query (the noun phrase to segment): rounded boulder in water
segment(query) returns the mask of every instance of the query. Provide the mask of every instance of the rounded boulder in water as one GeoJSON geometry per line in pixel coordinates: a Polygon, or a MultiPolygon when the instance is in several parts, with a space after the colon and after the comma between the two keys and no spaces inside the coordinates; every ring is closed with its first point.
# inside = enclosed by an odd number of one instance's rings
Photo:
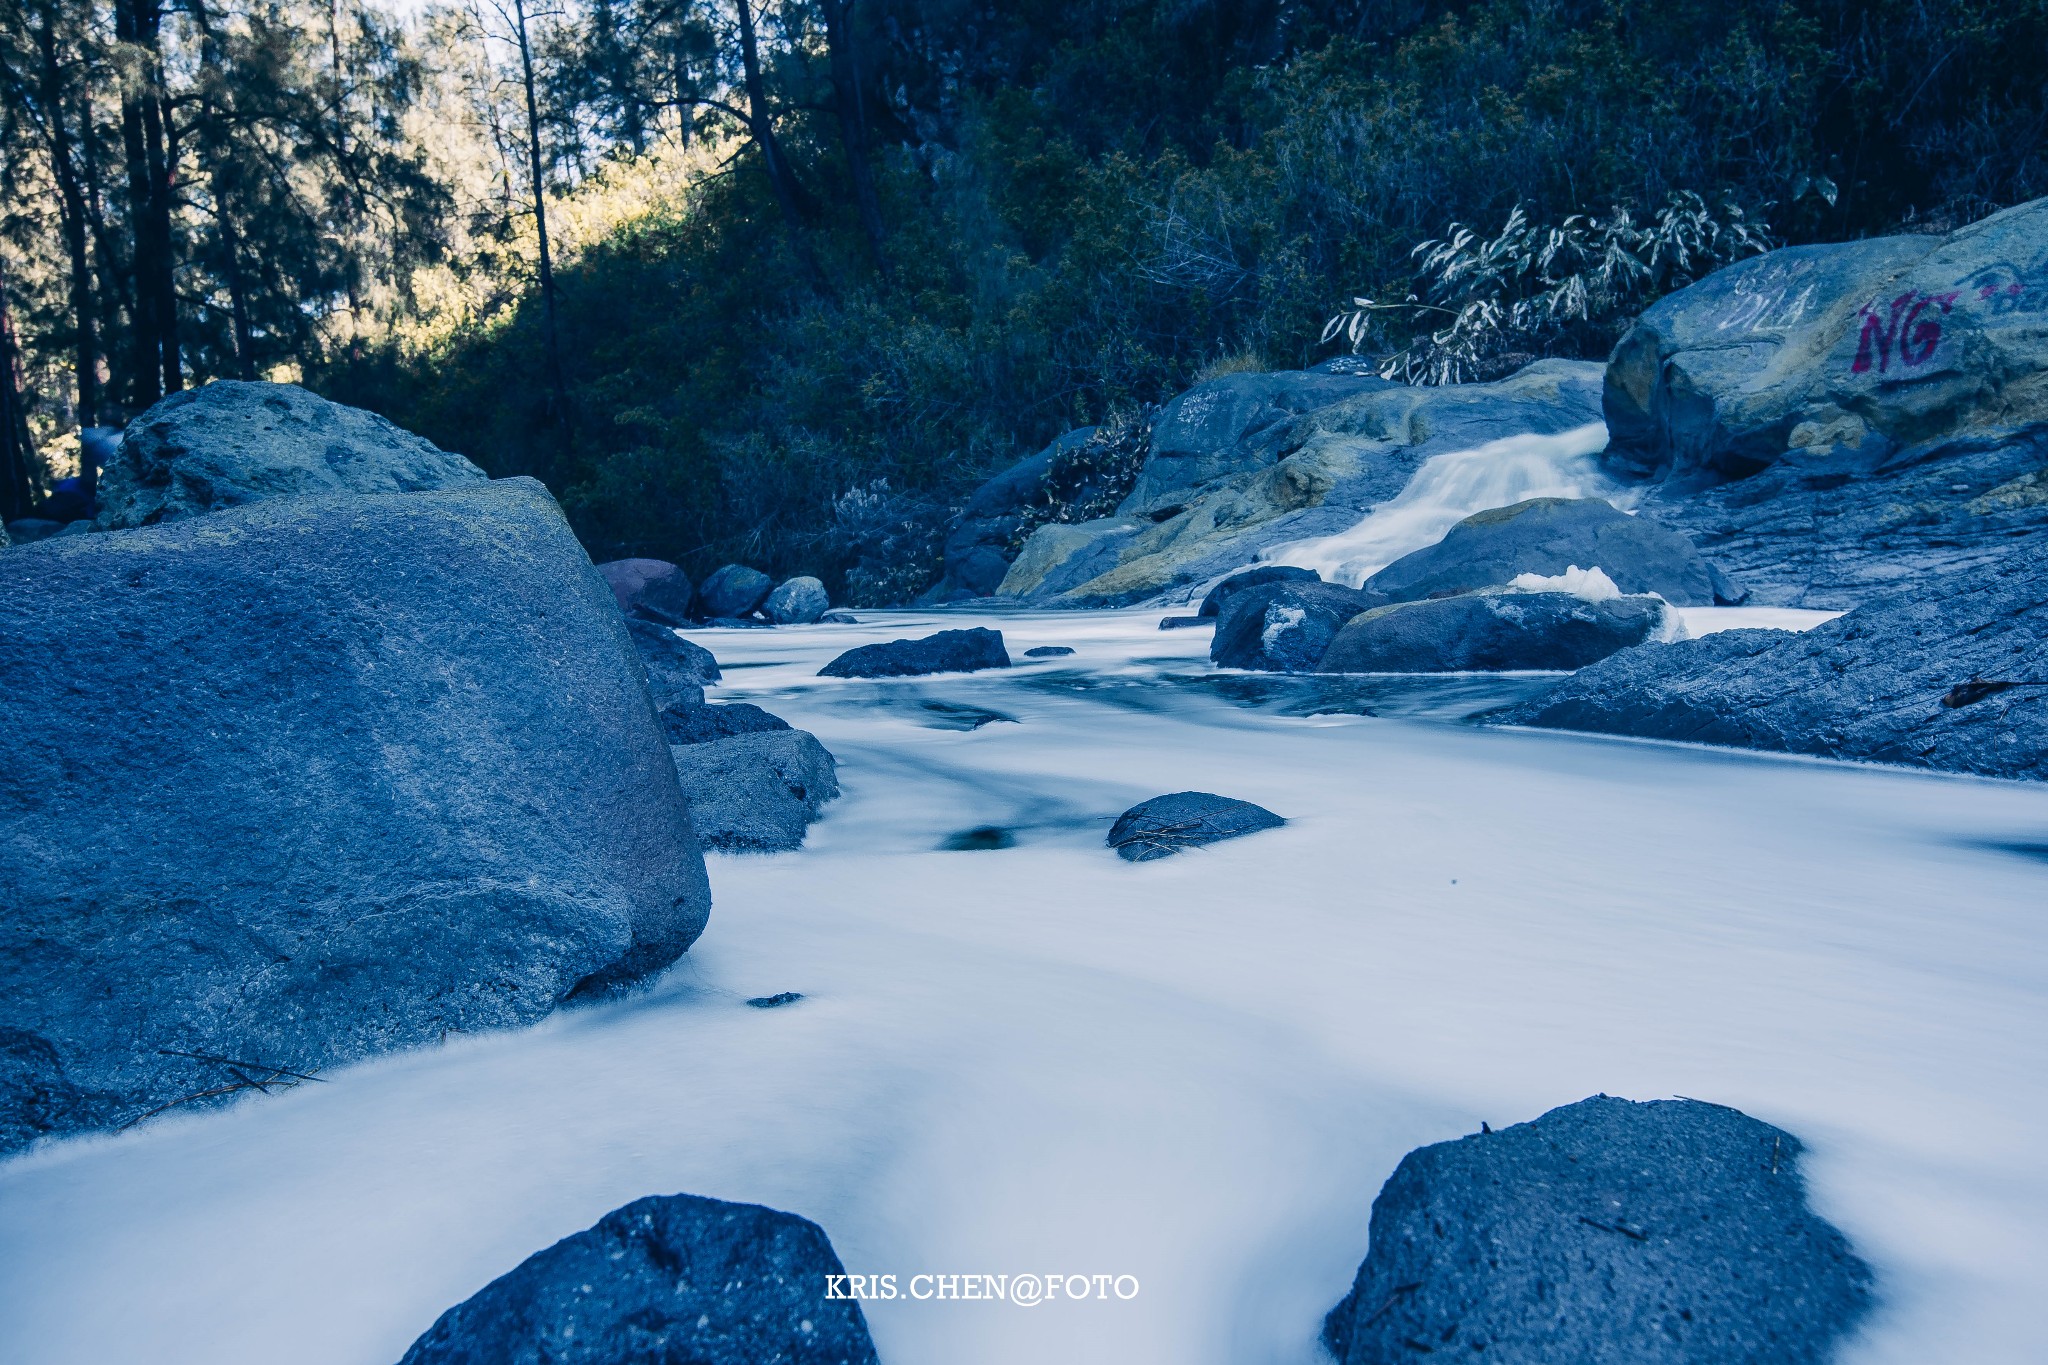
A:
{"type": "Polygon", "coordinates": [[[1246,589],[1280,582],[1320,582],[1320,576],[1313,570],[1289,565],[1261,565],[1230,575],[1210,590],[1199,606],[1197,614],[1202,617],[1216,617],[1233,596],[1246,589]]]}
{"type": "MultiPolygon", "coordinates": [[[[687,1195],[641,1198],[531,1257],[440,1317],[410,1348],[400,1365],[492,1365],[544,1361],[557,1365],[618,1365],[622,1362],[690,1361],[695,1365],[875,1365],[877,1357],[857,1299],[830,1296],[828,1286],[845,1271],[823,1230],[803,1217],[763,1207],[687,1195]]],[[[780,996],[749,1001],[757,1006],[786,1003],[780,996]]]]}
{"type": "Polygon", "coordinates": [[[1285,819],[1253,803],[1203,792],[1181,792],[1153,798],[1125,811],[1112,826],[1105,843],[1127,861],[1147,861],[1166,857],[1188,848],[1198,847],[1285,825],[1285,819]]]}
{"type": "Polygon", "coordinates": [[[1797,1165],[1802,1146],[1792,1135],[1727,1107],[1687,1099],[1641,1103],[1601,1095],[1550,1111],[1529,1123],[1420,1148],[1406,1155],[1373,1202],[1366,1256],[1348,1296],[1326,1317],[1322,1341],[1341,1365],[1432,1359],[1588,1365],[1822,1365],[1871,1308],[1871,1273],[1838,1230],[1811,1210],[1797,1165]]]}
{"type": "Polygon", "coordinates": [[[1286,580],[1251,587],[1226,599],[1211,642],[1210,659],[1218,666],[1280,672],[1317,672],[1324,655],[1347,622],[1370,607],[1370,600],[1351,588],[1317,581],[1286,580]]]}
{"type": "Polygon", "coordinates": [[[728,564],[716,570],[699,585],[696,600],[696,615],[706,618],[745,618],[762,606],[773,588],[773,580],[760,571],[739,564],[728,564]]]}
{"type": "Polygon", "coordinates": [[[785,581],[769,594],[762,607],[763,614],[776,624],[811,624],[821,619],[829,608],[829,599],[823,583],[815,577],[799,576],[785,581]]]}
{"type": "Polygon", "coordinates": [[[1403,673],[1574,670],[1658,637],[1669,626],[1669,607],[1656,597],[1621,597],[1592,602],[1566,592],[1493,592],[1380,607],[1353,617],[1331,640],[1317,670],[1328,673],[1403,673]]]}

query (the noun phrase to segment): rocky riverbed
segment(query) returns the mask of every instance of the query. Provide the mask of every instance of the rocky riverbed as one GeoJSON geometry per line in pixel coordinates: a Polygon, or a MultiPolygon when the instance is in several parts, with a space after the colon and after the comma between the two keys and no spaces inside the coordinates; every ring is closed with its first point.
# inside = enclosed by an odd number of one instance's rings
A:
{"type": "MultiPolygon", "coordinates": [[[[1843,1365],[2033,1360],[2048,1250],[2048,1180],[2036,1139],[2047,1120],[2048,958],[2037,928],[2048,873],[2048,790],[2027,784],[1458,723],[1550,685],[1549,677],[1352,677],[1231,673],[1208,664],[1208,630],[1157,631],[1158,611],[862,614],[861,624],[690,631],[724,666],[715,701],[753,701],[824,741],[844,790],[795,854],[711,854],[712,920],[699,944],[648,993],[325,1073],[324,1083],[33,1151],[0,1169],[0,1358],[54,1365],[395,1361],[438,1316],[532,1253],[646,1194],[684,1192],[781,1208],[818,1222],[850,1272],[1129,1273],[1143,1288],[1127,1302],[866,1302],[876,1347],[890,1365],[1094,1359],[1181,1364],[1317,1361],[1317,1331],[1357,1275],[1373,1196],[1412,1148],[1522,1121],[1593,1094],[1710,1099],[1799,1135],[1812,1201],[1874,1269],[1880,1305],[1843,1365]],[[1256,801],[1287,824],[1155,861],[1127,862],[1103,845],[1111,821],[1141,799],[1187,789],[1256,801]],[[847,648],[968,625],[1001,628],[1014,667],[930,678],[818,677],[847,648]]],[[[1813,614],[1689,608],[1689,626],[1812,624],[1813,614]]]]}

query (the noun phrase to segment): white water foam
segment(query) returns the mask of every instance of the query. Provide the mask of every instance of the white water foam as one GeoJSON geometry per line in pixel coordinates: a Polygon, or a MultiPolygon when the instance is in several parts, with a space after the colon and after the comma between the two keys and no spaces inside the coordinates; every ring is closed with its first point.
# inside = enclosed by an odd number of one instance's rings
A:
{"type": "Polygon", "coordinates": [[[1620,486],[1601,469],[1596,458],[1608,442],[1606,426],[1597,422],[1554,435],[1518,434],[1469,449],[1435,455],[1422,465],[1399,494],[1376,507],[1354,527],[1332,535],[1284,544],[1265,552],[1261,561],[1313,569],[1328,580],[1354,587],[1401,556],[1435,543],[1455,524],[1474,513],[1540,497],[1604,497],[1613,502],[1620,486]]]}

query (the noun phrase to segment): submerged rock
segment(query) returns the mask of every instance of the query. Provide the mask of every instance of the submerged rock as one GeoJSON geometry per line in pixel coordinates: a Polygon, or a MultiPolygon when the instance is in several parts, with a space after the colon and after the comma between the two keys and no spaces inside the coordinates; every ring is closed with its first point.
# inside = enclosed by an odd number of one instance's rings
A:
{"type": "Polygon", "coordinates": [[[817,622],[829,609],[829,599],[823,583],[815,577],[799,576],[787,580],[771,591],[763,603],[762,610],[769,620],[777,624],[809,624],[817,622]]]}
{"type": "Polygon", "coordinates": [[[1028,649],[1024,651],[1024,657],[1035,658],[1061,657],[1073,655],[1075,651],[1072,647],[1062,646],[1041,646],[1028,649]]]}
{"type": "Polygon", "coordinates": [[[660,716],[667,741],[672,745],[697,744],[747,734],[791,729],[787,722],[757,706],[747,703],[727,703],[714,705],[675,705],[664,708],[660,716]]]}
{"type": "Polygon", "coordinates": [[[1571,1365],[1823,1365],[1871,1307],[1871,1274],[1840,1232],[1810,1209],[1798,1167],[1801,1145],[1794,1136],[1726,1107],[1687,1100],[1638,1103],[1599,1095],[1510,1128],[1416,1149],[1405,1157],[1373,1203],[1369,1250],[1350,1293],[1327,1317],[1322,1340],[1341,1365],[1371,1365],[1429,1357],[1571,1365]]]}
{"type": "Polygon", "coordinates": [[[129,424],[114,458],[100,474],[98,525],[106,529],[139,527],[266,499],[327,494],[412,492],[482,485],[486,475],[463,457],[443,450],[371,412],[328,401],[296,385],[220,380],[167,396],[129,424]]]}
{"type": "Polygon", "coordinates": [[[834,758],[811,733],[785,727],[737,734],[726,738],[670,746],[675,766],[687,798],[691,823],[704,845],[727,851],[767,852],[790,851],[800,847],[810,824],[817,819],[825,803],[839,795],[834,758]]]}
{"type": "Polygon", "coordinates": [[[1717,590],[1714,572],[1689,540],[1647,517],[1629,516],[1602,499],[1538,498],[1474,514],[1459,522],[1436,544],[1404,556],[1366,580],[1362,589],[1378,605],[1457,595],[1507,585],[1524,572],[1552,578],[1572,568],[1600,568],[1624,594],[1656,594],[1676,605],[1730,604],[1745,595],[1725,578],[1717,590]]]}
{"type": "Polygon", "coordinates": [[[1200,616],[1176,615],[1162,618],[1159,623],[1158,628],[1163,631],[1195,628],[1215,625],[1215,617],[1200,616]]]}
{"type": "Polygon", "coordinates": [[[763,1207],[685,1195],[639,1199],[528,1259],[443,1315],[408,1351],[400,1365],[754,1365],[876,1365],[877,1358],[857,1299],[828,1296],[828,1282],[845,1271],[823,1230],[804,1218],[763,1207]]]}
{"type": "Polygon", "coordinates": [[[1910,590],[1898,600],[1861,608],[1806,632],[1730,631],[1669,645],[1650,644],[1613,656],[1499,717],[1502,722],[1901,764],[2013,778],[2048,778],[2048,544],[2015,549],[1982,574],[1944,576],[1910,590]]]}
{"type": "Polygon", "coordinates": [[[1280,582],[1316,582],[1322,580],[1315,571],[1295,566],[1274,564],[1256,566],[1231,575],[1212,587],[1200,603],[1197,614],[1202,617],[1216,617],[1231,598],[1243,590],[1280,582]]]}
{"type": "Polygon", "coordinates": [[[873,678],[970,671],[1009,667],[1011,663],[1000,631],[978,628],[944,631],[919,639],[904,639],[858,647],[841,654],[820,670],[820,676],[873,678]]]}
{"type": "Polygon", "coordinates": [[[1182,792],[1153,798],[1125,811],[1112,826],[1105,842],[1127,861],[1146,861],[1166,857],[1187,848],[1199,847],[1286,824],[1285,819],[1253,803],[1201,792],[1182,792]]]}
{"type": "Polygon", "coordinates": [[[1563,592],[1492,592],[1379,607],[1353,618],[1335,635],[1316,671],[1335,673],[1403,673],[1577,669],[1652,638],[1668,627],[1667,607],[1655,597],[1626,597],[1594,602],[1563,592]]]}
{"type": "Polygon", "coordinates": [[[616,605],[544,489],[522,478],[452,492],[280,499],[137,530],[62,539],[0,556],[0,730],[9,740],[0,780],[0,1066],[0,1151],[45,1134],[108,1126],[238,1082],[224,1058],[302,1073],[444,1037],[534,1021],[576,992],[642,976],[674,961],[703,928],[710,900],[698,843],[616,605]]]}
{"type": "Polygon", "coordinates": [[[1247,589],[1226,599],[1210,648],[1211,661],[1222,667],[1288,672],[1315,672],[1345,622],[1372,606],[1370,600],[1354,589],[1318,581],[1282,580],[1247,589]]]}
{"type": "Polygon", "coordinates": [[[642,663],[656,709],[703,704],[702,686],[719,680],[720,668],[711,652],[680,636],[669,626],[636,618],[626,621],[630,638],[642,663]]]}
{"type": "Polygon", "coordinates": [[[773,588],[773,580],[760,571],[739,564],[727,564],[714,571],[698,586],[694,613],[701,618],[740,618],[748,616],[761,607],[773,588]]]}

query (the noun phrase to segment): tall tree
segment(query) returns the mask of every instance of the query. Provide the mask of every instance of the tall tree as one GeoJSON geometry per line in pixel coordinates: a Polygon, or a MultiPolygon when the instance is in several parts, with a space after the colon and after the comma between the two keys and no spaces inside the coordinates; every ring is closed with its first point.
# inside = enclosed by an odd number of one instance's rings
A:
{"type": "Polygon", "coordinates": [[[829,69],[844,154],[857,212],[876,266],[886,274],[888,269],[885,235],[869,154],[869,140],[859,58],[856,0],[821,0],[826,26],[829,69]]]}

